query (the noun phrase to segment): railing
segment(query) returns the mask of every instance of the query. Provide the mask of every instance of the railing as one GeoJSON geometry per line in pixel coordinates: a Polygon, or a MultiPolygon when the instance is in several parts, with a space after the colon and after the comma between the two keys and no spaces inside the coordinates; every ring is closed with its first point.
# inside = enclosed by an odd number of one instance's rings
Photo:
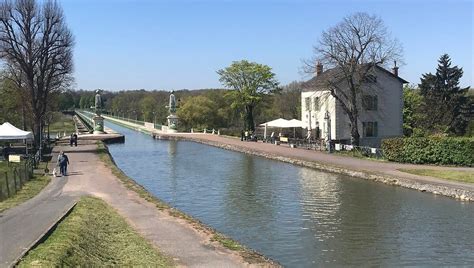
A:
{"type": "Polygon", "coordinates": [[[104,112],[105,116],[106,114],[107,116],[115,119],[124,121],[132,123],[143,126],[147,126],[145,125],[148,124],[152,125],[154,129],[160,130],[162,129],[162,125],[160,124],[149,122],[132,119],[131,119],[127,117],[123,117],[115,115],[112,115],[112,114],[108,112],[104,112]]]}
{"type": "Polygon", "coordinates": [[[24,184],[33,178],[33,171],[35,164],[34,158],[30,158],[20,163],[11,163],[7,170],[0,172],[0,202],[8,198],[13,196],[21,189],[24,184]]]}

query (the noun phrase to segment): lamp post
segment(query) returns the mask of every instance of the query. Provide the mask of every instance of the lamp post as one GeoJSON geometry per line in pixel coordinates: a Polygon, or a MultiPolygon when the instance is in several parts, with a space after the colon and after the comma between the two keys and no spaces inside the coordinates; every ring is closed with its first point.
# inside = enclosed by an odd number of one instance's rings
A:
{"type": "Polygon", "coordinates": [[[332,153],[331,144],[331,120],[329,111],[326,111],[325,114],[324,119],[326,120],[327,128],[327,141],[326,145],[327,147],[327,151],[330,153],[332,153]]]}

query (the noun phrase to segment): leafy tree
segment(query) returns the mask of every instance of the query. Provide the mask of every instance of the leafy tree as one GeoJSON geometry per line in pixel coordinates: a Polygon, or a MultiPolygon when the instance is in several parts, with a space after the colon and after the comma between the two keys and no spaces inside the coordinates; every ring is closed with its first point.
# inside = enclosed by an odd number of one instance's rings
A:
{"type": "Polygon", "coordinates": [[[448,54],[443,54],[438,61],[438,66],[435,74],[429,73],[423,75],[419,86],[421,95],[424,97],[426,103],[425,108],[426,119],[424,123],[424,127],[432,131],[441,131],[448,134],[463,135],[465,132],[469,122],[469,101],[467,94],[469,87],[463,88],[459,87],[459,81],[463,74],[463,70],[457,66],[451,67],[451,60],[448,54]]]}
{"type": "Polygon", "coordinates": [[[178,111],[177,114],[182,122],[183,125],[187,128],[195,127],[200,128],[210,128],[214,126],[216,119],[216,103],[207,97],[202,95],[196,97],[190,98],[186,101],[178,111]]]}
{"type": "Polygon", "coordinates": [[[14,125],[20,127],[22,122],[21,114],[17,111],[21,111],[21,97],[18,93],[18,91],[14,88],[14,84],[8,79],[2,79],[0,82],[0,124],[4,122],[9,122],[14,125]]]}
{"type": "Polygon", "coordinates": [[[335,70],[324,82],[324,86],[337,101],[349,118],[351,126],[351,144],[359,145],[360,136],[358,128],[359,115],[360,107],[366,86],[371,74],[377,66],[386,65],[396,60],[400,60],[402,50],[401,46],[396,39],[391,38],[389,32],[380,18],[376,16],[371,16],[366,13],[355,13],[355,14],[345,17],[341,23],[323,32],[318,44],[314,48],[314,57],[310,60],[305,62],[305,68],[307,72],[315,73],[319,66],[318,62],[326,66],[335,70]]]}
{"type": "Polygon", "coordinates": [[[33,124],[32,128],[35,136],[35,144],[38,145],[45,116],[50,106],[51,96],[54,92],[60,91],[70,84],[73,65],[72,51],[74,43],[73,36],[66,24],[62,9],[56,1],[46,1],[38,3],[34,0],[16,0],[14,1],[1,1],[0,6],[0,11],[2,15],[0,21],[0,57],[4,62],[10,78],[14,81],[28,110],[31,115],[33,124]]]}
{"type": "Polygon", "coordinates": [[[153,122],[154,122],[154,116],[156,115],[157,111],[157,101],[150,95],[146,95],[140,102],[140,107],[143,114],[143,117],[144,121],[153,122]]]}
{"type": "Polygon", "coordinates": [[[278,82],[276,79],[274,74],[269,66],[247,61],[247,60],[233,62],[229,67],[216,71],[220,76],[219,81],[225,86],[234,90],[235,97],[232,106],[234,108],[243,108],[244,112],[244,129],[253,131],[255,130],[254,115],[254,109],[262,100],[264,95],[269,93],[278,87],[278,82]]]}
{"type": "Polygon", "coordinates": [[[417,89],[406,85],[403,89],[403,98],[404,102],[403,113],[403,131],[405,136],[423,136],[424,132],[421,127],[421,123],[424,119],[425,115],[421,110],[424,105],[424,99],[417,89]]]}

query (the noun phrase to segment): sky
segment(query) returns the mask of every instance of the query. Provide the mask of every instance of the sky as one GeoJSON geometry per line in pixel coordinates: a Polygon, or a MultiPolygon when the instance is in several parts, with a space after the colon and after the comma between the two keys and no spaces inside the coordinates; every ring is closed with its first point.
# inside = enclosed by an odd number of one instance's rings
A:
{"type": "Polygon", "coordinates": [[[461,80],[461,86],[474,86],[473,29],[473,1],[452,0],[448,1],[403,0],[395,1],[373,0],[353,1],[281,1],[273,0],[214,1],[106,0],[62,0],[61,3],[65,13],[67,23],[75,37],[74,62],[75,89],[93,90],[98,88],[112,91],[130,89],[163,90],[212,88],[222,88],[216,71],[228,66],[234,61],[245,59],[270,66],[282,85],[295,81],[307,80],[311,78],[301,72],[302,60],[311,58],[313,49],[323,31],[339,23],[346,16],[356,12],[364,12],[381,17],[392,36],[398,39],[404,50],[404,65],[400,67],[399,76],[413,84],[419,84],[422,73],[435,72],[438,58],[445,53],[450,54],[453,64],[463,68],[465,74],[461,80]]]}

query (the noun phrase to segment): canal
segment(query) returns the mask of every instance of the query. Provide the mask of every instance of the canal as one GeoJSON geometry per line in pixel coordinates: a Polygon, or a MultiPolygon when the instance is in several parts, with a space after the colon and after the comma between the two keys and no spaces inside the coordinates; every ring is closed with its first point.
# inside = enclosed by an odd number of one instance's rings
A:
{"type": "Polygon", "coordinates": [[[125,135],[126,143],[109,145],[110,151],[119,168],[157,197],[219,231],[289,267],[308,267],[334,265],[394,266],[407,265],[474,265],[474,204],[461,202],[448,198],[336,174],[323,172],[276,161],[191,142],[154,140],[149,136],[107,122],[107,126],[125,135]]]}

